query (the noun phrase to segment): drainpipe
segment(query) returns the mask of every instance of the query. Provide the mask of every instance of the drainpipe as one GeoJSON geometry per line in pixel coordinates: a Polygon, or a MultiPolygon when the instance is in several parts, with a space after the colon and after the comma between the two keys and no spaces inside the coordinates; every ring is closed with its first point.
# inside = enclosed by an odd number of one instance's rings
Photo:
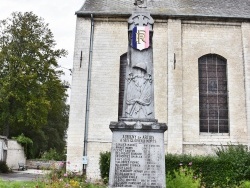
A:
{"type": "MultiPolygon", "coordinates": [[[[88,74],[87,87],[86,104],[85,120],[85,124],[84,141],[84,147],[83,156],[86,160],[85,161],[87,161],[87,150],[88,138],[88,134],[89,116],[89,111],[90,95],[91,77],[92,61],[93,47],[93,43],[94,25],[94,21],[93,14],[91,14],[91,26],[90,39],[89,56],[88,74]]],[[[87,162],[85,162],[83,165],[83,169],[86,169],[87,162]]]]}

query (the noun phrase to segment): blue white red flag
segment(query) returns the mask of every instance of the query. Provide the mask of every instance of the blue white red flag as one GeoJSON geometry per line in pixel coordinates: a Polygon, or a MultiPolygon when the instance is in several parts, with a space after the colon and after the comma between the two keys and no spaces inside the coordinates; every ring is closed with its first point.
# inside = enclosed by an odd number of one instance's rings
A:
{"type": "Polygon", "coordinates": [[[150,46],[149,41],[149,27],[147,26],[137,26],[133,28],[132,33],[132,40],[131,44],[134,49],[142,50],[148,48],[150,46]]]}

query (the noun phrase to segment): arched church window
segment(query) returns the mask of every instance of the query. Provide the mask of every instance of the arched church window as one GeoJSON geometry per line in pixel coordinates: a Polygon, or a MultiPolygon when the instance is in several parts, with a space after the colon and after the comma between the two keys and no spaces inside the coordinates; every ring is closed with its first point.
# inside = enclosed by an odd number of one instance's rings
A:
{"type": "Polygon", "coordinates": [[[198,62],[199,76],[199,105],[200,127],[200,132],[213,133],[229,133],[228,111],[228,107],[227,76],[227,63],[226,59],[218,55],[214,54],[208,54],[199,58],[198,62]]]}
{"type": "Polygon", "coordinates": [[[127,61],[127,53],[126,53],[120,56],[120,70],[119,87],[119,102],[118,113],[118,117],[122,117],[123,106],[123,102],[125,86],[126,69],[127,61]]]}

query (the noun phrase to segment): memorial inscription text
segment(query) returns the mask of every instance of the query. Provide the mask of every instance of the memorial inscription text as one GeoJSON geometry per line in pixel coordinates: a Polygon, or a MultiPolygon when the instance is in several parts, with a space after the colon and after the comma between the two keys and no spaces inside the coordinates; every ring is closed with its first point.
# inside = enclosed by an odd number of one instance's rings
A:
{"type": "Polygon", "coordinates": [[[163,173],[162,170],[161,163],[162,155],[161,150],[162,152],[161,146],[157,140],[154,135],[144,134],[139,135],[137,134],[119,134],[118,142],[114,144],[115,158],[115,172],[114,187],[151,187],[158,188],[162,187],[158,182],[159,175],[163,173]]]}

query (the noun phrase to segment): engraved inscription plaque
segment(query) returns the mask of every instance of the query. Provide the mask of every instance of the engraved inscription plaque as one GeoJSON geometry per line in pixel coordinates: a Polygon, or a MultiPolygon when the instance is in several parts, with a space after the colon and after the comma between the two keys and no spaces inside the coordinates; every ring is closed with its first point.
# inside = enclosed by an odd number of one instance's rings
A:
{"type": "Polygon", "coordinates": [[[112,148],[110,172],[112,175],[110,178],[110,187],[139,187],[137,188],[148,187],[161,188],[165,187],[165,165],[161,163],[164,161],[163,137],[163,133],[145,132],[118,132],[114,131],[113,134],[112,148]]]}

